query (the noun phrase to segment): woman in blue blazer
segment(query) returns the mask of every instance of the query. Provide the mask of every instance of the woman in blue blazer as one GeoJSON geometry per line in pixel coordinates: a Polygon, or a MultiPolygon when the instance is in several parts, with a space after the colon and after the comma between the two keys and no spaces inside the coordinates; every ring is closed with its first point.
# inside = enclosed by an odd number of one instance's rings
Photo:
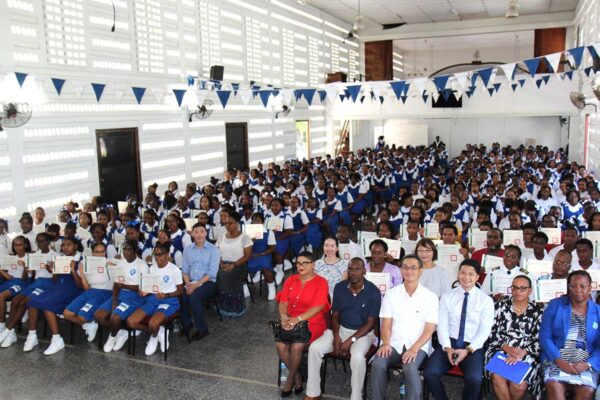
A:
{"type": "Polygon", "coordinates": [[[553,400],[565,399],[567,389],[575,393],[575,398],[579,400],[592,399],[598,384],[598,373],[600,369],[600,307],[590,299],[591,289],[591,277],[585,270],[579,270],[570,273],[567,279],[568,294],[559,298],[550,301],[543,315],[540,332],[541,356],[548,399],[553,400]]]}

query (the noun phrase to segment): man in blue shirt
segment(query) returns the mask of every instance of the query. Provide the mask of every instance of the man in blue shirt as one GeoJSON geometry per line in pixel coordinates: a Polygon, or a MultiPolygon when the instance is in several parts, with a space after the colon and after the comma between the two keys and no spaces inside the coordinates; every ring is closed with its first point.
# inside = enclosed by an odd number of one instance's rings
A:
{"type": "Polygon", "coordinates": [[[183,296],[182,315],[185,333],[194,340],[200,340],[208,335],[208,328],[204,319],[205,302],[216,293],[216,278],[219,266],[221,256],[218,248],[206,240],[207,232],[205,225],[197,222],[193,227],[191,235],[195,242],[186,247],[183,252],[183,263],[182,270],[185,289],[183,296]],[[195,328],[195,332],[190,331],[192,323],[190,313],[193,318],[195,328]]]}
{"type": "Polygon", "coordinates": [[[351,399],[358,400],[362,398],[362,391],[366,368],[366,355],[373,342],[374,336],[374,329],[379,314],[381,302],[381,293],[375,285],[365,279],[366,270],[364,262],[361,258],[355,257],[350,260],[347,269],[348,279],[337,284],[334,289],[332,309],[331,329],[326,330],[323,335],[312,343],[309,348],[308,363],[308,378],[305,399],[320,399],[320,371],[323,355],[330,353],[341,356],[350,356],[350,365],[352,370],[351,383],[352,392],[351,399]]]}

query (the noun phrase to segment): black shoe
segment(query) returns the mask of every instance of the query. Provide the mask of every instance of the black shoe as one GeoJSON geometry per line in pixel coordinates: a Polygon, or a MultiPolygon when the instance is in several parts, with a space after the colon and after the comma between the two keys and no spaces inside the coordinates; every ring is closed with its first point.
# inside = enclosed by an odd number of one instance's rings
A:
{"type": "Polygon", "coordinates": [[[294,388],[294,393],[297,395],[299,395],[303,393],[303,387],[301,384],[300,387],[294,388]]]}
{"type": "Polygon", "coordinates": [[[281,398],[285,398],[289,397],[292,393],[292,390],[286,391],[281,390],[280,392],[280,396],[281,398]]]}
{"type": "Polygon", "coordinates": [[[197,331],[191,338],[192,341],[197,341],[201,340],[207,336],[208,336],[209,332],[207,331],[197,331]]]}

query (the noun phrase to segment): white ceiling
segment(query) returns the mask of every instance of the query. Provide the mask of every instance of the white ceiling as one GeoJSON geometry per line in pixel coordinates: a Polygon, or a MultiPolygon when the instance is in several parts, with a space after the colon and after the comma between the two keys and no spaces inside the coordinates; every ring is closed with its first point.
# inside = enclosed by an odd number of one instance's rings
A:
{"type": "MultiPolygon", "coordinates": [[[[441,50],[472,49],[491,48],[516,47],[533,47],[534,39],[534,31],[520,31],[518,32],[513,32],[493,33],[474,35],[455,36],[437,37],[425,39],[416,39],[394,40],[394,48],[406,52],[420,52],[432,50],[436,51],[441,50]]],[[[499,61],[497,60],[486,60],[489,61],[499,61]]]]}
{"type": "MultiPolygon", "coordinates": [[[[366,28],[375,27],[379,24],[405,22],[409,24],[479,19],[503,17],[508,7],[508,0],[360,0],[360,12],[363,16],[366,28]]],[[[569,11],[575,11],[579,0],[518,0],[519,15],[530,15],[569,11]]],[[[353,23],[357,12],[359,0],[304,0],[308,4],[349,23],[353,23]]]]}

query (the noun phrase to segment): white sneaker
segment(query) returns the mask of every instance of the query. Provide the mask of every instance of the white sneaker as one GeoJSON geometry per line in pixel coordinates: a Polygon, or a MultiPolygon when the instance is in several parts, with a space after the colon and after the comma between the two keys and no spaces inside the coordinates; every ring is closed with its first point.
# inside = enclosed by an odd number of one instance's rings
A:
{"type": "Polygon", "coordinates": [[[121,329],[118,333],[117,332],[116,341],[113,348],[113,351],[120,351],[129,338],[129,334],[127,330],[123,329],[121,329]]]}
{"type": "Polygon", "coordinates": [[[257,283],[261,281],[261,277],[262,277],[260,273],[255,273],[251,280],[252,283],[257,283]]]}
{"type": "Polygon", "coordinates": [[[96,336],[98,328],[98,324],[96,322],[92,322],[92,323],[85,324],[83,325],[88,325],[84,328],[86,333],[88,342],[93,342],[96,336]]]}
{"type": "Polygon", "coordinates": [[[8,335],[9,334],[9,330],[5,328],[4,329],[0,329],[0,342],[1,344],[8,335]]]}
{"type": "Polygon", "coordinates": [[[148,339],[147,345],[145,349],[145,356],[149,356],[153,355],[156,351],[159,343],[159,341],[157,337],[150,336],[149,341],[148,339]]]}
{"type": "Polygon", "coordinates": [[[108,338],[103,348],[103,351],[107,353],[113,351],[117,337],[109,334],[108,338]]]}
{"type": "Polygon", "coordinates": [[[250,297],[250,292],[247,284],[244,284],[243,289],[244,293],[244,297],[246,298],[250,297]]]}
{"type": "Polygon", "coordinates": [[[30,334],[32,333],[28,334],[28,335],[25,343],[23,349],[24,352],[28,352],[33,350],[38,344],[38,338],[36,333],[30,334]]]}
{"type": "Polygon", "coordinates": [[[7,330],[8,334],[5,338],[1,343],[1,347],[3,348],[7,348],[11,346],[13,344],[17,342],[17,338],[16,333],[14,329],[9,329],[11,330],[7,330]]]}
{"type": "Polygon", "coordinates": [[[135,330],[135,336],[137,337],[141,335],[142,335],[143,332],[140,330],[135,330]]]}
{"type": "Polygon", "coordinates": [[[22,323],[27,323],[29,318],[28,311],[29,310],[26,310],[21,320],[22,323]]]}
{"type": "Polygon", "coordinates": [[[273,282],[267,284],[268,290],[268,300],[271,301],[275,300],[276,294],[276,287],[275,282],[273,282]]]}
{"type": "MultiPolygon", "coordinates": [[[[166,350],[165,349],[165,339],[164,341],[165,335],[165,327],[161,326],[157,335],[158,341],[160,345],[160,349],[163,354],[166,350]]],[[[169,347],[169,334],[167,330],[166,347],[167,351],[169,347]]]]}
{"type": "Polygon", "coordinates": [[[50,346],[44,351],[44,355],[46,355],[46,356],[55,354],[61,350],[64,349],[65,346],[63,338],[61,336],[57,336],[57,337],[53,336],[51,340],[50,346]]]}

